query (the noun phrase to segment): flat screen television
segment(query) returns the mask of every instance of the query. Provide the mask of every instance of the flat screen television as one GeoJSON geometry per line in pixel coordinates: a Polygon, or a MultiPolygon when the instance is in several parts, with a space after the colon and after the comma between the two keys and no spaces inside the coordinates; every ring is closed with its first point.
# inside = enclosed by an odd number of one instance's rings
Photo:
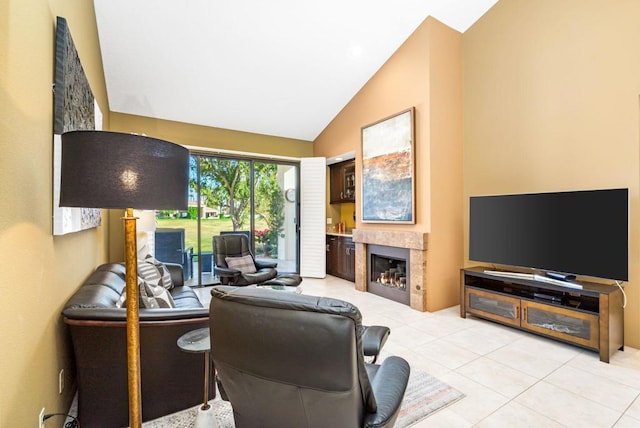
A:
{"type": "Polygon", "coordinates": [[[491,264],[527,268],[546,272],[628,281],[628,189],[595,190],[487,196],[474,196],[470,197],[469,260],[491,264]]]}

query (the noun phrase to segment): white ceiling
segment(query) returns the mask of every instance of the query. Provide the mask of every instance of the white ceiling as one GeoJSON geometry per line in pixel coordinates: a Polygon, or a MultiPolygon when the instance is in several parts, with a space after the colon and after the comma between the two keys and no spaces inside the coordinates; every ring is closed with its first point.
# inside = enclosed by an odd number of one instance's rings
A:
{"type": "Polygon", "coordinates": [[[312,141],[420,24],[430,15],[463,33],[498,0],[326,0],[319,2],[292,0],[261,1],[257,0],[94,0],[108,96],[111,111],[209,126],[312,141]]]}

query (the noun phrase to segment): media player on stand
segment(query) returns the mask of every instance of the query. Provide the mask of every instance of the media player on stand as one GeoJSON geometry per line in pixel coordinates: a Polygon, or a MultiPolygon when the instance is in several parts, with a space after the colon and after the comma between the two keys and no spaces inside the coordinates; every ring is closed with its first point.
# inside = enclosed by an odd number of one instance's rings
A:
{"type": "Polygon", "coordinates": [[[576,280],[576,276],[571,274],[565,274],[554,272],[546,272],[545,274],[550,278],[562,281],[574,281],[576,280]]]}
{"type": "Polygon", "coordinates": [[[540,282],[548,283],[560,286],[572,288],[577,289],[583,289],[582,285],[574,282],[564,281],[566,280],[560,280],[552,278],[545,276],[535,274],[533,277],[534,280],[540,282]]]}

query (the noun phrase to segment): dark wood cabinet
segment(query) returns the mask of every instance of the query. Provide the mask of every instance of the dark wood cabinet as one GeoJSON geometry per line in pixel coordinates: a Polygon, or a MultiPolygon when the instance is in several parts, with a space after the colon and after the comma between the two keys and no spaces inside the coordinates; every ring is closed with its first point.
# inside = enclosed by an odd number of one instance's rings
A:
{"type": "Polygon", "coordinates": [[[341,238],[337,236],[327,235],[326,238],[326,273],[331,275],[338,276],[338,270],[341,238]]]}
{"type": "Polygon", "coordinates": [[[326,240],[326,250],[327,254],[326,261],[326,273],[335,276],[351,281],[355,282],[355,244],[350,237],[331,235],[327,235],[326,240]]]}
{"type": "Polygon", "coordinates": [[[617,349],[623,349],[623,323],[624,319],[622,291],[617,287],[593,283],[583,282],[583,289],[570,289],[527,279],[499,277],[484,273],[484,268],[461,269],[461,316],[465,318],[467,313],[599,352],[601,362],[609,362],[611,356],[617,349]]]}
{"type": "Polygon", "coordinates": [[[344,237],[342,244],[343,244],[342,248],[343,252],[342,257],[343,263],[342,270],[343,278],[350,281],[355,282],[355,243],[349,238],[344,237]]]}
{"type": "Polygon", "coordinates": [[[348,160],[350,161],[341,162],[336,164],[330,165],[330,203],[355,202],[355,160],[348,160]]]}

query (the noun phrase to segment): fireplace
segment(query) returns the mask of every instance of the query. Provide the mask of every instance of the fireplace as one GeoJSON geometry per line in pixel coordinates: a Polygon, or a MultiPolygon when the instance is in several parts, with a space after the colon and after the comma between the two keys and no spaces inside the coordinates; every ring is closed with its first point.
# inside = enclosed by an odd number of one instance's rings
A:
{"type": "Polygon", "coordinates": [[[426,275],[427,243],[428,233],[420,231],[408,231],[373,229],[353,229],[353,240],[356,245],[356,289],[365,292],[372,292],[394,300],[402,294],[401,287],[389,287],[375,281],[375,274],[373,275],[374,281],[371,281],[371,247],[373,247],[373,253],[386,260],[387,268],[383,269],[383,274],[388,270],[395,269],[394,276],[400,277],[397,282],[402,284],[406,293],[400,299],[405,304],[409,298],[409,307],[421,311],[427,310],[426,287],[426,275]],[[404,260],[405,267],[400,266],[400,270],[405,269],[405,281],[400,280],[401,274],[395,275],[398,271],[398,260],[404,260]]]}
{"type": "Polygon", "coordinates": [[[410,296],[409,249],[403,248],[379,245],[367,245],[368,272],[367,273],[368,291],[372,293],[406,305],[410,305],[410,296]]]}

